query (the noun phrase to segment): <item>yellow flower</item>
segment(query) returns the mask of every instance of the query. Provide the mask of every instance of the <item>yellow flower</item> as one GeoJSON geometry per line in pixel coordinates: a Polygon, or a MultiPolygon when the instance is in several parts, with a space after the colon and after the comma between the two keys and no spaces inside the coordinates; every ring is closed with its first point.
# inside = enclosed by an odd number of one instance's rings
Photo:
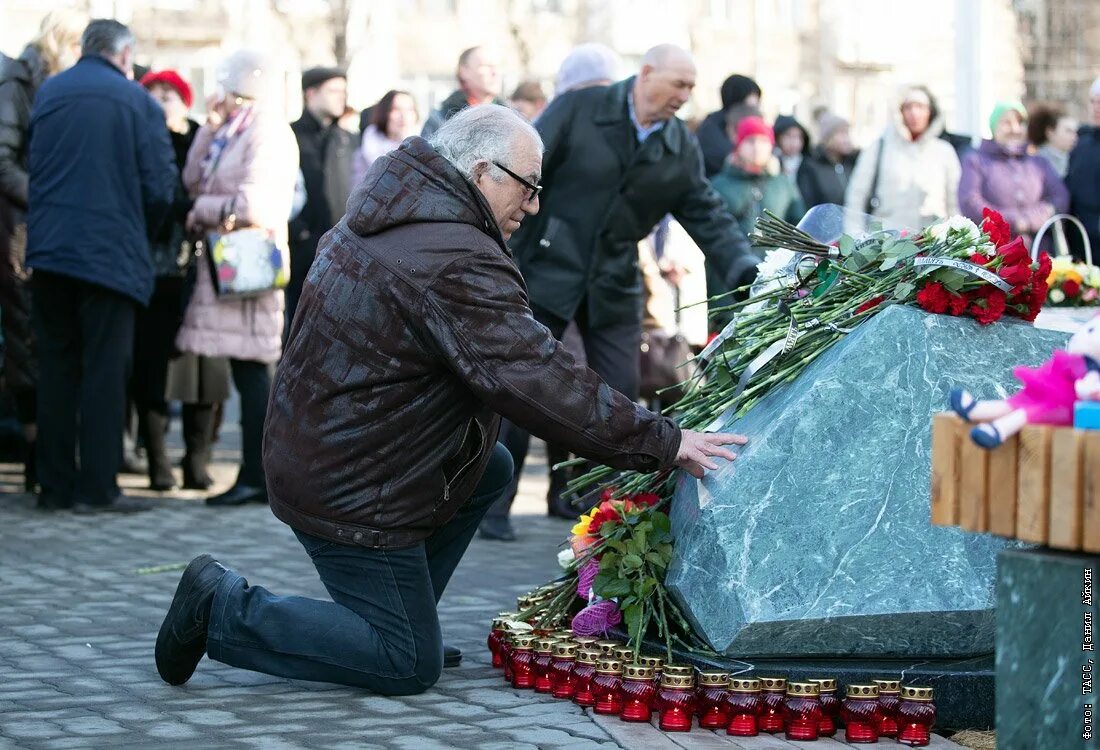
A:
{"type": "Polygon", "coordinates": [[[1075,270],[1071,270],[1065,274],[1065,280],[1071,280],[1076,282],[1080,284],[1083,282],[1083,278],[1080,273],[1075,270]]]}
{"type": "Polygon", "coordinates": [[[1068,256],[1058,256],[1052,259],[1052,272],[1064,272],[1072,270],[1074,267],[1074,262],[1072,258],[1068,256]]]}
{"type": "Polygon", "coordinates": [[[596,509],[594,508],[587,513],[583,515],[579,518],[577,523],[571,530],[571,534],[576,537],[587,535],[589,526],[596,509]]]}

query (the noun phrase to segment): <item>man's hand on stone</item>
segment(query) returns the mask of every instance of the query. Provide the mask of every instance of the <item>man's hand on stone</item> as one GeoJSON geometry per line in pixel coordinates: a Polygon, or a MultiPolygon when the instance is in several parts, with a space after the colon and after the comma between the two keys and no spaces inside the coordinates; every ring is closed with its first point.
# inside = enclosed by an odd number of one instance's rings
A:
{"type": "Polygon", "coordinates": [[[733,461],[737,455],[722,445],[745,445],[749,439],[742,435],[715,433],[705,433],[688,430],[683,430],[681,440],[676,459],[676,465],[698,479],[703,478],[705,470],[714,470],[718,468],[713,458],[718,457],[733,461]]]}

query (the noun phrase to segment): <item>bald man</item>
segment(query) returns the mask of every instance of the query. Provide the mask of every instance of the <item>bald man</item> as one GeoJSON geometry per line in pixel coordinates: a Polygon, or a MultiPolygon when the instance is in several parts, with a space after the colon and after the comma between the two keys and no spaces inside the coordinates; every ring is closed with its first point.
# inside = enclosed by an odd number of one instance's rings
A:
{"type": "MultiPolygon", "coordinates": [[[[648,51],[637,75],[614,84],[571,91],[554,99],[535,124],[545,143],[540,214],[527,220],[509,242],[527,284],[533,313],[559,339],[569,322],[575,320],[583,338],[588,364],[609,386],[635,399],[638,395],[642,290],[637,245],[665,215],[672,214],[707,255],[708,292],[713,296],[752,281],[758,260],[725,204],[705,180],[699,146],[676,114],[690,97],[696,81],[695,62],[687,51],[672,45],[661,45],[648,51]]],[[[503,540],[515,538],[507,517],[515,485],[482,522],[482,536],[503,540]]],[[[526,456],[529,435],[506,422],[500,440],[511,450],[518,479],[526,456]]],[[[551,476],[550,515],[571,516],[576,512],[560,499],[561,477],[551,476]]]]}

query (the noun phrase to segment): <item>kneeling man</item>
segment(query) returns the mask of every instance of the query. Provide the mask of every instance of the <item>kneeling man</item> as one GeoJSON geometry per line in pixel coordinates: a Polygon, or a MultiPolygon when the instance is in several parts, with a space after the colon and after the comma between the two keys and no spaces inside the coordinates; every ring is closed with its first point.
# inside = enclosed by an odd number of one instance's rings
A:
{"type": "Polygon", "coordinates": [[[536,131],[513,111],[497,105],[481,105],[454,116],[428,142],[415,136],[375,163],[348,203],[347,215],[323,239],[303,291],[287,350],[278,369],[267,414],[264,459],[272,513],[293,528],[333,601],[274,595],[203,554],[185,570],[156,642],[158,673],[171,685],[187,682],[204,654],[231,665],[285,677],[360,686],[385,695],[415,694],[428,689],[460,654],[442,643],[436,605],[486,511],[513,480],[510,455],[496,440],[500,415],[573,452],[617,468],[651,471],[676,465],[698,476],[715,467],[713,457],[734,458],[726,446],[744,438],[687,431],[632,402],[575,361],[531,314],[524,284],[505,242],[526,216],[537,213],[543,142],[536,131]]]}

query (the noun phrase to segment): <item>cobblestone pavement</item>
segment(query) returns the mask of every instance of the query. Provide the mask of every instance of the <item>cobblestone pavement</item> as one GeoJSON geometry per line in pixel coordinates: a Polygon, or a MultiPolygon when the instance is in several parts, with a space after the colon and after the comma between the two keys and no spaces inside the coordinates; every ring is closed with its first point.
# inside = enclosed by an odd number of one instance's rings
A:
{"type": "MultiPolygon", "coordinates": [[[[153,509],[136,515],[80,517],[68,513],[44,514],[33,509],[32,497],[15,493],[16,467],[0,465],[0,724],[0,748],[151,747],[225,748],[485,748],[737,748],[726,736],[700,730],[672,738],[652,728],[591,716],[572,704],[505,687],[489,665],[484,644],[490,616],[513,606],[515,596],[546,580],[554,571],[556,552],[570,525],[544,516],[545,468],[536,460],[518,503],[518,543],[506,544],[476,540],[456,572],[440,607],[444,637],[466,653],[461,668],[446,670],[436,688],[422,695],[398,699],[374,696],[364,691],[250,673],[204,659],[188,685],[173,689],[160,681],[152,660],[156,633],[179,576],[179,571],[149,572],[141,569],[185,563],[200,552],[210,552],[254,582],[280,593],[326,596],[310,562],[291,533],[262,506],[214,511],[186,493],[155,497],[130,488],[128,494],[147,497],[153,509]]],[[[796,746],[771,736],[742,741],[742,748],[791,748],[796,746]]],[[[230,462],[215,467],[221,489],[233,478],[230,462]]],[[[126,481],[134,488],[143,483],[134,476],[126,481]]],[[[838,747],[841,743],[823,742],[816,747],[838,747]]]]}

